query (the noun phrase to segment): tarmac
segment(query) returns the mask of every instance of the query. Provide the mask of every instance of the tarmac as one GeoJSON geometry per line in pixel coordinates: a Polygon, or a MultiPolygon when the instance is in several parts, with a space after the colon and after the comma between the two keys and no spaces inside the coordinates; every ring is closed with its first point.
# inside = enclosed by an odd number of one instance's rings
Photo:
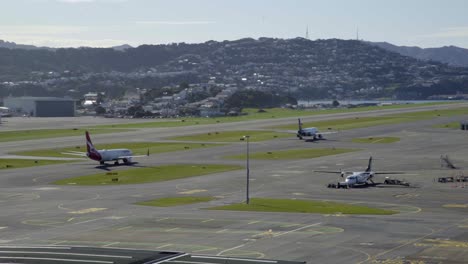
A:
{"type": "MultiPolygon", "coordinates": [[[[179,251],[197,254],[243,258],[276,259],[314,263],[465,263],[468,258],[468,183],[438,183],[435,178],[454,175],[461,172],[440,167],[440,154],[448,154],[457,167],[468,168],[466,141],[468,131],[433,128],[433,124],[465,120],[468,116],[437,119],[341,131],[327,136],[326,140],[307,142],[298,140],[294,134],[289,138],[250,143],[251,152],[307,148],[357,148],[362,150],[355,152],[311,159],[268,161],[250,160],[250,197],[260,197],[338,201],[400,211],[399,214],[383,216],[363,215],[246,212],[207,210],[203,208],[245,201],[246,170],[240,170],[156,183],[118,186],[62,186],[50,185],[55,180],[101,172],[97,163],[89,160],[73,163],[0,171],[0,245],[63,245],[179,251]],[[374,157],[374,171],[404,171],[406,174],[391,176],[411,182],[412,187],[389,186],[349,189],[329,189],[326,184],[340,180],[339,175],[315,173],[314,170],[363,170],[370,155],[374,157]],[[163,208],[140,206],[134,203],[158,198],[182,195],[215,196],[216,200],[205,203],[163,208]],[[400,136],[401,141],[389,144],[363,144],[350,142],[354,137],[400,136]]],[[[176,128],[148,128],[120,133],[93,135],[93,142],[98,148],[100,143],[134,141],[164,141],[171,136],[229,130],[263,129],[280,124],[296,123],[296,118],[276,119],[176,128]]],[[[246,165],[244,160],[224,160],[223,156],[246,153],[246,142],[241,142],[217,147],[158,154],[139,160],[139,166],[154,166],[162,164],[202,163],[246,165]]],[[[43,128],[56,128],[57,123],[66,128],[127,121],[85,117],[69,119],[12,118],[0,126],[0,130],[43,128]]],[[[79,145],[84,145],[84,136],[0,143],[0,155],[22,150],[79,145]]],[[[382,115],[379,111],[304,117],[303,122],[336,118],[382,115]]],[[[383,112],[390,114],[417,110],[397,109],[383,112]]],[[[440,109],[454,106],[427,106],[423,109],[440,109]]],[[[126,169],[126,165],[108,168],[113,171],[126,169]]],[[[383,181],[384,177],[376,176],[374,181],[383,181]]]]}

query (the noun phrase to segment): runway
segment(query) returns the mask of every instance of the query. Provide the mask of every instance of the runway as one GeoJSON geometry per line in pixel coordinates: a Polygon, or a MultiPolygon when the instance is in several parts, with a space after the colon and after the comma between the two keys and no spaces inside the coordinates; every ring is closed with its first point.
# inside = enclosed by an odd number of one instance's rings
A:
{"type": "MultiPolygon", "coordinates": [[[[311,263],[392,263],[411,261],[423,263],[464,263],[468,256],[468,187],[460,183],[441,184],[434,181],[437,177],[454,175],[455,171],[441,168],[439,158],[441,154],[448,154],[457,166],[468,168],[467,149],[464,144],[468,135],[466,131],[432,128],[434,124],[466,119],[465,117],[442,118],[344,131],[328,136],[327,140],[308,142],[297,140],[294,134],[290,138],[251,143],[251,152],[306,148],[357,148],[361,151],[313,159],[297,160],[267,161],[251,160],[251,197],[262,197],[325,200],[353,203],[401,211],[395,215],[383,216],[303,214],[217,211],[203,209],[212,206],[245,201],[245,170],[234,171],[165,182],[119,186],[101,186],[87,187],[50,185],[53,180],[99,172],[94,161],[84,161],[76,163],[0,171],[0,207],[0,244],[81,245],[180,251],[197,254],[304,261],[311,263]],[[408,174],[394,177],[407,180],[418,188],[393,187],[348,189],[326,189],[327,183],[339,181],[337,175],[314,173],[314,170],[364,169],[371,154],[374,158],[374,170],[379,171],[403,171],[408,174]],[[218,199],[208,203],[164,208],[138,206],[136,202],[178,195],[193,195],[214,196],[218,199]],[[402,138],[400,142],[388,144],[367,144],[351,143],[353,137],[393,136],[402,138]]],[[[214,131],[259,129],[294,122],[295,118],[252,121],[180,128],[148,128],[122,133],[96,135],[93,139],[95,144],[117,141],[162,141],[171,136],[214,131]]],[[[175,163],[203,163],[244,165],[245,161],[223,159],[223,156],[245,153],[245,141],[223,146],[159,154],[140,160],[141,166],[175,163]]],[[[61,138],[0,143],[0,154],[29,149],[83,145],[83,137],[61,138]]],[[[304,117],[306,122],[335,118],[382,115],[381,111],[304,117]]],[[[27,129],[27,123],[15,124],[10,119],[7,126],[27,129]]],[[[34,120],[34,127],[47,128],[47,121],[41,122],[34,120]]],[[[71,122],[72,127],[81,123],[89,125],[87,118],[71,122]]],[[[383,113],[390,114],[417,110],[395,109],[383,113]]],[[[127,168],[120,166],[111,169],[117,171],[127,168]]],[[[454,106],[433,106],[427,109],[454,106]]]]}

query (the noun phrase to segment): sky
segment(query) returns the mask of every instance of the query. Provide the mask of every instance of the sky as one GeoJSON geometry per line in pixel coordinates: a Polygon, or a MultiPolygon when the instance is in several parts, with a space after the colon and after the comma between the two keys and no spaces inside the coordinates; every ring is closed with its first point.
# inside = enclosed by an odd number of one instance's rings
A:
{"type": "Polygon", "coordinates": [[[81,46],[106,47],[128,44],[135,46],[146,44],[161,44],[181,42],[192,43],[200,43],[210,40],[223,41],[249,37],[254,38],[264,37],[287,38],[306,37],[306,29],[311,40],[335,38],[344,39],[360,39],[368,41],[384,41],[398,45],[426,47],[437,47],[453,45],[468,49],[468,1],[463,0],[295,0],[118,0],[0,0],[0,39],[21,44],[55,47],[77,47],[81,46]]]}

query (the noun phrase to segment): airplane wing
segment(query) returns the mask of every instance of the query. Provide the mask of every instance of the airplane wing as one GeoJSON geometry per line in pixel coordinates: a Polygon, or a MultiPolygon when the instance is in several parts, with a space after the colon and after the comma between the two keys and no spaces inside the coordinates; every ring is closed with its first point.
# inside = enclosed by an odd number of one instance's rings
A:
{"type": "Polygon", "coordinates": [[[61,152],[61,154],[68,155],[72,155],[76,156],[87,157],[86,153],[84,152],[70,151],[68,152],[61,152]]]}
{"type": "Polygon", "coordinates": [[[337,131],[329,131],[323,132],[319,131],[318,133],[317,131],[317,134],[321,134],[323,135],[330,134],[334,134],[339,132],[337,131]]]}
{"type": "Polygon", "coordinates": [[[149,150],[148,148],[147,153],[146,155],[132,155],[124,156],[120,156],[116,159],[124,159],[137,158],[144,157],[148,157],[150,153],[149,154],[149,150]]]}
{"type": "Polygon", "coordinates": [[[149,155],[134,155],[130,156],[120,156],[116,158],[118,159],[126,159],[135,158],[146,157],[149,155]]]}
{"type": "Polygon", "coordinates": [[[340,174],[344,173],[346,174],[353,173],[349,171],[315,171],[313,172],[325,173],[329,173],[340,174]]]}

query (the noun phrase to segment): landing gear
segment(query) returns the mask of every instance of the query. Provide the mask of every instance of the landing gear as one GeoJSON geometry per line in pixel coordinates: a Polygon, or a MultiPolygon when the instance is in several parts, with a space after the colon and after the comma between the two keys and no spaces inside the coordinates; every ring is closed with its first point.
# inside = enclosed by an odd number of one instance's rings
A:
{"type": "Polygon", "coordinates": [[[126,165],[129,161],[127,160],[129,159],[124,158],[123,161],[126,165]]]}
{"type": "Polygon", "coordinates": [[[118,160],[114,162],[114,165],[119,165],[119,164],[118,160]]]}
{"type": "Polygon", "coordinates": [[[100,161],[100,165],[105,165],[105,162],[104,161],[100,161]]]}

